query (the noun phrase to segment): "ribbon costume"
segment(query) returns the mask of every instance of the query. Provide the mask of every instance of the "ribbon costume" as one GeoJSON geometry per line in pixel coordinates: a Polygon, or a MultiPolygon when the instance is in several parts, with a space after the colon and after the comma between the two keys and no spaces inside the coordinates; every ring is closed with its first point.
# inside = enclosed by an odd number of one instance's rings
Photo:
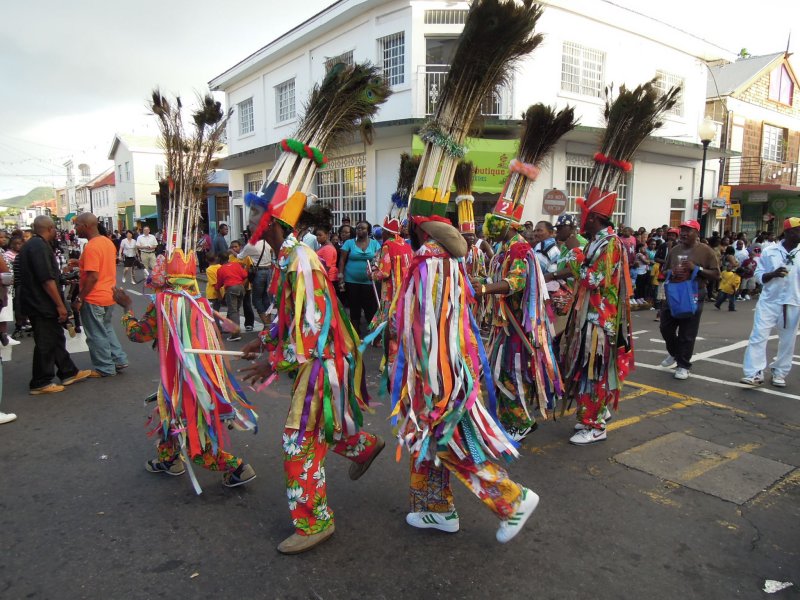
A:
{"type": "Polygon", "coordinates": [[[519,228],[525,203],[533,193],[533,183],[540,172],[539,167],[557,141],[575,126],[573,109],[567,108],[557,113],[550,107],[536,103],[527,109],[517,157],[509,163],[510,174],[493,212],[487,216],[485,223],[489,235],[503,243],[491,263],[490,284],[480,286],[481,296],[489,295],[492,299],[491,310],[490,362],[497,390],[500,419],[506,429],[516,440],[521,441],[536,427],[536,410],[544,419],[563,393],[561,376],[553,344],[554,320],[541,265],[529,243],[520,235],[519,228]]]}
{"type": "Polygon", "coordinates": [[[409,209],[409,231],[415,255],[400,292],[397,313],[399,348],[392,374],[392,417],[398,440],[398,461],[402,447],[410,452],[411,472],[409,525],[419,528],[433,528],[447,532],[457,532],[460,525],[448,479],[452,473],[501,520],[496,539],[504,544],[517,534],[538,505],[538,495],[509,479],[507,472],[493,461],[518,456],[517,449],[497,420],[493,384],[478,325],[473,315],[474,295],[463,264],[468,245],[457,229],[445,218],[455,167],[464,152],[463,141],[483,97],[497,82],[485,74],[506,73],[515,59],[533,50],[541,38],[532,34],[542,9],[528,4],[476,0],[471,6],[434,118],[424,127],[421,136],[426,145],[413,187],[409,209]],[[488,402],[484,404],[480,386],[481,373],[486,379],[488,402]]]}
{"type": "Polygon", "coordinates": [[[583,252],[584,258],[577,275],[575,296],[561,343],[562,364],[566,367],[564,377],[568,396],[577,400],[577,417],[576,432],[569,440],[576,445],[585,445],[606,439],[606,422],[611,416],[609,405],[616,409],[623,383],[634,366],[633,342],[629,300],[633,292],[626,252],[611,223],[616,207],[617,195],[615,191],[624,174],[632,169],[632,158],[639,146],[650,133],[661,125],[659,117],[675,103],[680,88],[673,88],[662,95],[652,81],[629,90],[622,86],[616,99],[608,89],[605,109],[606,123],[600,150],[594,157],[595,165],[588,184],[586,198],[577,199],[581,214],[581,228],[589,241],[583,252]]]}
{"type": "MultiPolygon", "coordinates": [[[[475,169],[471,162],[462,161],[457,165],[454,177],[454,182],[457,194],[455,201],[457,208],[458,228],[467,243],[467,253],[464,259],[467,275],[470,280],[477,280],[481,283],[485,283],[487,275],[486,255],[476,243],[474,210],[473,209],[474,197],[471,192],[472,185],[475,169]]],[[[476,301],[473,307],[473,313],[478,320],[484,309],[483,301],[476,301]]]]}
{"type": "MultiPolygon", "coordinates": [[[[277,254],[276,269],[271,288],[277,311],[276,321],[259,335],[263,358],[253,368],[266,376],[273,371],[287,373],[294,381],[283,437],[283,453],[287,497],[295,532],[278,546],[279,551],[288,555],[306,551],[330,537],[334,531],[333,511],[328,507],[324,462],[328,448],[352,461],[350,479],[359,479],[385,445],[381,439],[361,429],[368,400],[360,342],[315,251],[297,240],[292,231],[304,211],[307,195],[317,169],[326,163],[322,149],[332,140],[350,135],[358,126],[358,120],[372,116],[391,93],[375,67],[365,64],[348,65],[338,64],[333,66],[322,83],[312,90],[307,109],[294,139],[281,143],[284,150],[259,193],[246,195],[245,201],[250,211],[251,240],[265,239],[277,254]]],[[[318,219],[328,221],[331,216],[327,208],[318,207],[318,219]]],[[[303,221],[314,225],[310,210],[303,215],[303,221]]]]}
{"type": "Polygon", "coordinates": [[[410,188],[413,184],[419,164],[419,157],[412,158],[408,154],[402,153],[397,188],[392,195],[390,211],[383,223],[383,242],[376,266],[371,272],[371,276],[374,280],[382,282],[380,306],[370,326],[370,330],[375,331],[384,322],[383,339],[384,354],[380,367],[385,376],[385,384],[388,390],[389,380],[388,375],[397,353],[397,327],[395,317],[400,288],[404,277],[409,268],[412,254],[411,248],[401,235],[401,222],[404,218],[408,205],[410,188]]]}
{"type": "Polygon", "coordinates": [[[229,116],[209,94],[193,115],[194,134],[192,139],[185,139],[179,100],[172,104],[157,90],[152,94],[152,110],[158,120],[166,155],[169,199],[166,207],[167,259],[161,257],[148,279],[148,285],[156,292],[142,319],[137,320],[130,308],[130,299],[122,291],[116,299],[127,309],[122,318],[129,339],[135,342],[156,341],[161,379],[156,396],[157,406],[152,420],[155,424],[151,433],[158,436],[158,458],[147,462],[147,471],[181,475],[186,465],[197,494],[202,492],[191,468],[192,462],[213,471],[223,471],[223,484],[230,487],[244,484],[256,477],[250,466],[229,452],[228,427],[256,431],[257,417],[223,357],[218,354],[194,354],[186,350],[220,351],[223,347],[209,301],[200,295],[196,279],[196,258],[193,248],[197,238],[200,206],[205,199],[202,190],[210,171],[211,157],[218,150],[229,116]]]}

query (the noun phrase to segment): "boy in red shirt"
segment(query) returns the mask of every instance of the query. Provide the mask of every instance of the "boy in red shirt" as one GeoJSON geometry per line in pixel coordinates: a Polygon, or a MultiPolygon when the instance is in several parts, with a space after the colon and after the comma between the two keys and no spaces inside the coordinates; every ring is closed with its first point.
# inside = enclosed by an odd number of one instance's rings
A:
{"type": "Polygon", "coordinates": [[[248,272],[242,265],[236,262],[228,262],[228,255],[220,255],[220,262],[222,265],[217,272],[217,280],[214,286],[217,291],[224,287],[225,289],[225,299],[228,310],[227,317],[230,320],[237,326],[235,331],[227,338],[227,341],[236,341],[241,340],[240,320],[239,315],[245,292],[245,285],[248,280],[248,272]]]}

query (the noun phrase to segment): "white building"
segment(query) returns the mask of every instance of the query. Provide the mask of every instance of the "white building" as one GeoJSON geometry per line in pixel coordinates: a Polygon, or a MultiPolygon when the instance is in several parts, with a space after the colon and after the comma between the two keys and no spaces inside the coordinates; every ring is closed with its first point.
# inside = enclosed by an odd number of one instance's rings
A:
{"type": "MultiPolygon", "coordinates": [[[[698,196],[702,150],[696,131],[704,113],[707,70],[706,61],[733,58],[728,52],[670,26],[612,4],[578,0],[554,0],[548,3],[536,29],[547,37],[541,46],[522,62],[509,87],[498,89],[484,104],[485,125],[481,139],[470,140],[468,157],[478,168],[475,184],[477,217],[492,209],[506,175],[508,162],[515,155],[518,122],[511,120],[535,102],[575,106],[581,126],[560,142],[538,184],[543,192],[554,187],[568,192],[570,213],[575,210],[574,199],[584,193],[602,120],[603,90],[611,82],[633,86],[657,76],[664,85],[682,84],[682,98],[659,132],[643,144],[626,184],[621,186],[617,220],[636,226],[653,227],[682,220],[693,214],[692,200],[698,196]]],[[[375,119],[376,130],[372,146],[359,141],[348,146],[328,149],[330,163],[317,175],[315,194],[332,203],[337,224],[343,215],[377,222],[385,215],[395,186],[400,153],[423,149],[415,133],[433,110],[467,12],[468,4],[418,0],[341,0],[272,42],[210,81],[211,90],[222,90],[234,112],[228,131],[229,156],[220,165],[230,171],[232,228],[240,229],[243,220],[242,197],[247,191],[259,189],[280,151],[278,143],[292,134],[311,85],[323,78],[327,67],[336,62],[369,60],[381,66],[394,91],[375,119]]],[[[707,163],[704,198],[717,196],[717,160],[707,163]]],[[[526,206],[525,219],[536,220],[542,216],[541,204],[526,206]]]]}
{"type": "Polygon", "coordinates": [[[67,207],[67,212],[71,212],[76,213],[88,210],[88,190],[84,187],[91,179],[91,169],[89,165],[85,163],[78,164],[78,173],[75,172],[75,164],[72,158],[63,164],[66,170],[65,194],[67,207]]]}
{"type": "Polygon", "coordinates": [[[114,192],[119,224],[119,229],[133,229],[139,220],[154,220],[156,216],[156,195],[159,190],[158,181],[163,179],[165,162],[163,150],[156,137],[124,134],[115,134],[107,157],[114,162],[115,184],[114,192]]]}
{"type": "Polygon", "coordinates": [[[118,228],[117,224],[118,214],[116,202],[115,183],[115,172],[113,168],[109,168],[103,173],[94,179],[88,184],[90,195],[90,210],[106,228],[107,230],[112,231],[118,228]]]}

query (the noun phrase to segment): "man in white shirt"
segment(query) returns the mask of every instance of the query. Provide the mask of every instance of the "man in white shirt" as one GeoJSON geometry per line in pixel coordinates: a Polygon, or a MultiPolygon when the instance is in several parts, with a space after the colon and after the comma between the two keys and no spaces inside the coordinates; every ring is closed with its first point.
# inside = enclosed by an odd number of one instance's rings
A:
{"type": "Polygon", "coordinates": [[[148,277],[150,271],[155,267],[156,257],[157,240],[155,236],[150,234],[150,228],[145,226],[142,232],[136,240],[136,247],[140,254],[140,258],[145,270],[145,277],[148,277]]]}
{"type": "Polygon", "coordinates": [[[791,369],[796,336],[800,322],[800,234],[800,217],[789,217],[784,222],[784,241],[762,250],[761,259],[755,271],[755,280],[764,286],[756,307],[753,327],[743,361],[744,376],[739,382],[751,385],[760,385],[764,380],[763,371],[767,365],[766,349],[768,338],[773,327],[777,328],[779,340],[777,356],[770,366],[772,374],[772,385],[785,388],[787,375],[791,369]]]}
{"type": "Polygon", "coordinates": [[[272,303],[268,292],[272,277],[272,251],[269,245],[263,240],[259,240],[254,243],[246,243],[241,251],[237,255],[237,259],[242,260],[249,256],[256,270],[252,285],[252,303],[265,327],[269,326],[270,322],[267,312],[272,303]]]}

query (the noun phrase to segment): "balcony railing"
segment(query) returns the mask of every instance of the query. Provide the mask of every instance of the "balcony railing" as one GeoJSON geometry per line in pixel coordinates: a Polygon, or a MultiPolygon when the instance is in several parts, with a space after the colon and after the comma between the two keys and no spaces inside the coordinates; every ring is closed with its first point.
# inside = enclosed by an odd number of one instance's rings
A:
{"type": "MultiPolygon", "coordinates": [[[[422,97],[418,106],[424,107],[424,116],[431,116],[436,110],[450,66],[446,65],[420,65],[418,73],[418,89],[421,90],[422,97]]],[[[512,119],[512,90],[506,86],[498,86],[483,100],[480,111],[482,116],[500,119],[512,119]]]]}
{"type": "Polygon", "coordinates": [[[798,171],[800,167],[799,163],[773,161],[755,157],[733,157],[727,160],[725,179],[725,185],[770,184],[798,186],[798,171]]]}

